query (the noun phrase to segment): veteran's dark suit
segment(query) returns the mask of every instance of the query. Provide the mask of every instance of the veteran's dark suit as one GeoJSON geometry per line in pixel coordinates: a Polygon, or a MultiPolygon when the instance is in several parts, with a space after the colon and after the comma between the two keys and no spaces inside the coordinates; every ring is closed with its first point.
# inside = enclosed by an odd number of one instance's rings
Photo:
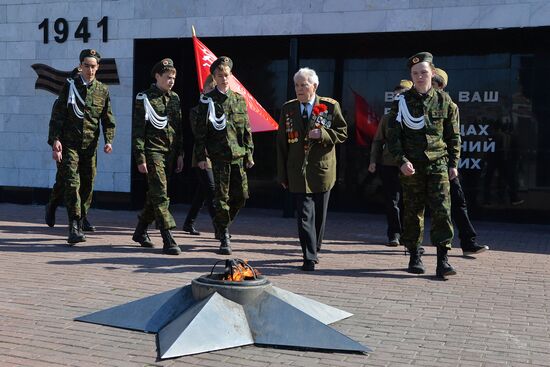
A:
{"type": "Polygon", "coordinates": [[[347,137],[347,125],[342,115],[339,103],[330,98],[316,96],[313,108],[321,103],[328,107],[328,113],[326,119],[329,123],[321,128],[321,139],[307,141],[306,137],[310,130],[315,128],[311,114],[308,121],[303,121],[300,101],[296,99],[287,102],[283,105],[280,117],[277,138],[277,153],[278,181],[286,185],[296,199],[298,218],[298,228],[304,259],[317,262],[317,252],[320,248],[323,237],[329,194],[336,181],[336,160],[335,145],[344,142],[347,137]],[[304,161],[306,143],[311,146],[304,173],[302,168],[304,161]]]}

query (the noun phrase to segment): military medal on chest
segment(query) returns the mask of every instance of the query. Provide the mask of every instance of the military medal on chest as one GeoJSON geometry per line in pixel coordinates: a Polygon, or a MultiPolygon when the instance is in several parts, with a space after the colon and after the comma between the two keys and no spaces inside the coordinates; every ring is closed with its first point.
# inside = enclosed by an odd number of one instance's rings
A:
{"type": "Polygon", "coordinates": [[[289,144],[298,142],[298,132],[294,129],[293,120],[292,116],[291,115],[287,113],[285,116],[285,125],[287,136],[287,140],[289,144]]]}

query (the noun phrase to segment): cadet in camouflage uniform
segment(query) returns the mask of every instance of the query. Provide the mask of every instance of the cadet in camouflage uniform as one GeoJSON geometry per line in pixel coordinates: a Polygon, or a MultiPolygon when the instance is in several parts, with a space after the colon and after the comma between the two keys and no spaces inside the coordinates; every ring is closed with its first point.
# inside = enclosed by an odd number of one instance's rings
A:
{"type": "Polygon", "coordinates": [[[253,143],[246,103],[244,97],[228,88],[232,72],[233,62],[227,56],[222,56],[213,62],[210,69],[216,83],[216,88],[202,98],[199,110],[198,121],[206,121],[206,123],[197,125],[196,130],[194,150],[199,168],[207,169],[206,155],[207,151],[212,164],[215,186],[214,206],[215,210],[214,224],[217,229],[220,240],[219,254],[231,254],[230,237],[228,228],[248,198],[248,184],[245,168],[250,168],[254,165],[253,156],[253,143]]]}
{"type": "MultiPolygon", "coordinates": [[[[200,232],[196,229],[194,224],[200,210],[206,202],[208,211],[212,220],[215,218],[215,210],[213,206],[213,201],[215,186],[210,158],[206,158],[207,165],[206,169],[199,169],[196,157],[193,151],[192,158],[192,166],[197,175],[199,181],[189,210],[182,228],[183,231],[193,235],[200,235],[200,232]]],[[[199,122],[205,125],[206,121],[198,121],[199,104],[191,109],[189,114],[190,126],[194,136],[196,133],[196,127],[199,122]]],[[[204,94],[211,92],[215,87],[215,82],[211,73],[204,82],[202,92],[200,98],[204,98],[204,94]]],[[[215,239],[219,239],[219,235],[217,230],[214,226],[215,239]]]]}
{"type": "Polygon", "coordinates": [[[401,241],[410,252],[408,272],[421,274],[425,272],[419,249],[423,237],[424,213],[426,203],[430,208],[432,218],[431,241],[437,248],[437,276],[442,277],[456,274],[454,268],[448,263],[447,252],[451,247],[453,231],[450,215],[450,207],[449,180],[456,178],[460,151],[459,122],[457,112],[452,106],[452,101],[448,94],[432,88],[432,78],[434,73],[433,56],[427,52],[422,52],[411,57],[408,62],[414,87],[398,97],[391,110],[388,124],[388,138],[389,150],[400,166],[404,208],[404,229],[401,241]]]}
{"type": "MultiPolygon", "coordinates": [[[[56,208],[63,203],[64,199],[63,176],[62,163],[61,165],[62,155],[62,151],[52,150],[52,157],[56,162],[56,168],[57,170],[54,184],[50,196],[49,201],[45,208],[45,222],[50,227],[54,227],[56,219],[56,208]]],[[[52,107],[52,112],[49,125],[48,143],[53,149],[54,139],[53,135],[56,129],[55,126],[59,109],[63,107],[58,103],[59,99],[56,99],[52,107]]],[[[82,231],[95,231],[95,227],[90,224],[88,220],[87,215],[91,202],[87,202],[81,201],[82,225],[82,231]]],[[[89,192],[88,186],[92,182],[81,180],[80,192],[89,192]]],[[[75,68],[71,74],[71,78],[78,76],[79,68],[75,68]]]]}
{"type": "MultiPolygon", "coordinates": [[[[461,246],[464,256],[472,256],[484,252],[490,248],[486,245],[479,244],[476,240],[477,234],[470,220],[468,212],[466,198],[461,185],[459,177],[458,176],[450,181],[451,209],[451,216],[457,228],[461,246]]],[[[436,68],[432,80],[434,88],[444,91],[448,83],[448,75],[443,69],[436,68]]],[[[458,107],[453,101],[452,106],[458,116],[458,107]]]]}
{"type": "Polygon", "coordinates": [[[139,172],[147,175],[148,190],[146,196],[145,206],[138,217],[138,223],[132,238],[136,242],[140,243],[142,247],[154,247],[147,233],[147,228],[154,220],[159,226],[163,241],[163,254],[178,255],[182,252],[169,231],[176,227],[174,219],[169,210],[168,183],[174,160],[177,156],[177,163],[176,172],[180,172],[183,168],[182,132],[181,109],[179,96],[171,90],[175,82],[176,70],[171,59],[165,58],[154,65],[151,74],[156,81],[148,90],[139,93],[136,97],[132,131],[134,155],[139,172]]]}
{"type": "Polygon", "coordinates": [[[45,210],[45,222],[50,227],[54,227],[55,223],[55,213],[58,206],[62,204],[64,195],[63,184],[63,179],[61,162],[62,158],[62,152],[54,150],[54,141],[53,136],[55,129],[56,118],[57,112],[60,107],[59,100],[57,99],[53,103],[51,116],[49,124],[48,145],[52,146],[52,157],[56,162],[56,175],[55,182],[51,191],[49,201],[46,205],[45,210]]]}
{"type": "MultiPolygon", "coordinates": [[[[399,168],[397,163],[389,151],[387,141],[387,128],[389,115],[385,114],[380,121],[375,135],[372,142],[370,160],[368,171],[372,173],[378,171],[380,177],[382,181],[382,186],[385,197],[385,204],[387,224],[387,233],[388,239],[387,246],[394,247],[399,246],[402,229],[401,218],[402,191],[399,179],[399,168]]],[[[412,87],[412,82],[408,80],[401,80],[399,85],[394,88],[394,93],[396,96],[408,90],[412,87]]]]}
{"type": "Polygon", "coordinates": [[[96,173],[97,149],[101,122],[105,144],[103,151],[108,154],[112,152],[112,143],[115,131],[115,120],[112,113],[108,87],[95,79],[101,57],[98,52],[92,49],[85,49],[79,54],[81,74],[73,79],[69,78],[63,88],[58,99],[59,108],[51,137],[53,142],[53,150],[62,156],[63,185],[65,192],[64,196],[69,220],[69,230],[68,243],[72,245],[78,242],[83,242],[86,238],[82,231],[82,220],[86,214],[81,208],[88,209],[91,203],[93,191],[93,185],[96,173]]]}

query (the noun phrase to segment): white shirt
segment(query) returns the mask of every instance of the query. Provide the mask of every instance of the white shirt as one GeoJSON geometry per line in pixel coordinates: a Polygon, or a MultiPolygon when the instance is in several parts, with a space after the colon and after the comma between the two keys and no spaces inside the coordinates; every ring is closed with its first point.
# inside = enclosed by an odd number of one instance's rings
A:
{"type": "Polygon", "coordinates": [[[92,82],[86,81],[86,80],[82,75],[81,73],[80,75],[81,79],[84,85],[84,86],[88,87],[91,83],[92,82]]]}

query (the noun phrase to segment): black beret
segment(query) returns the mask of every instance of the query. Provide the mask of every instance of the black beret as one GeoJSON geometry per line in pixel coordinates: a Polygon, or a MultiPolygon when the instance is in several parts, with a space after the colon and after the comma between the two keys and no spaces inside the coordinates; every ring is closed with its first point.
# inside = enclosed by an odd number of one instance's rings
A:
{"type": "Polygon", "coordinates": [[[154,77],[156,73],[161,74],[166,70],[169,69],[175,69],[174,64],[172,59],[168,58],[165,58],[155,64],[152,69],[151,72],[152,77],[154,77]]]}
{"type": "Polygon", "coordinates": [[[85,49],[81,51],[79,57],[80,62],[82,63],[84,59],[88,57],[92,57],[96,59],[99,64],[101,58],[100,53],[93,49],[85,49]]]}
{"type": "Polygon", "coordinates": [[[214,74],[215,70],[221,65],[228,66],[231,71],[233,67],[233,63],[232,61],[229,57],[225,56],[222,56],[217,59],[211,64],[210,69],[211,74],[214,74]]]}
{"type": "Polygon", "coordinates": [[[419,63],[422,62],[428,62],[433,64],[433,56],[431,53],[427,52],[421,52],[411,56],[408,60],[407,65],[409,69],[414,65],[419,63]]]}

